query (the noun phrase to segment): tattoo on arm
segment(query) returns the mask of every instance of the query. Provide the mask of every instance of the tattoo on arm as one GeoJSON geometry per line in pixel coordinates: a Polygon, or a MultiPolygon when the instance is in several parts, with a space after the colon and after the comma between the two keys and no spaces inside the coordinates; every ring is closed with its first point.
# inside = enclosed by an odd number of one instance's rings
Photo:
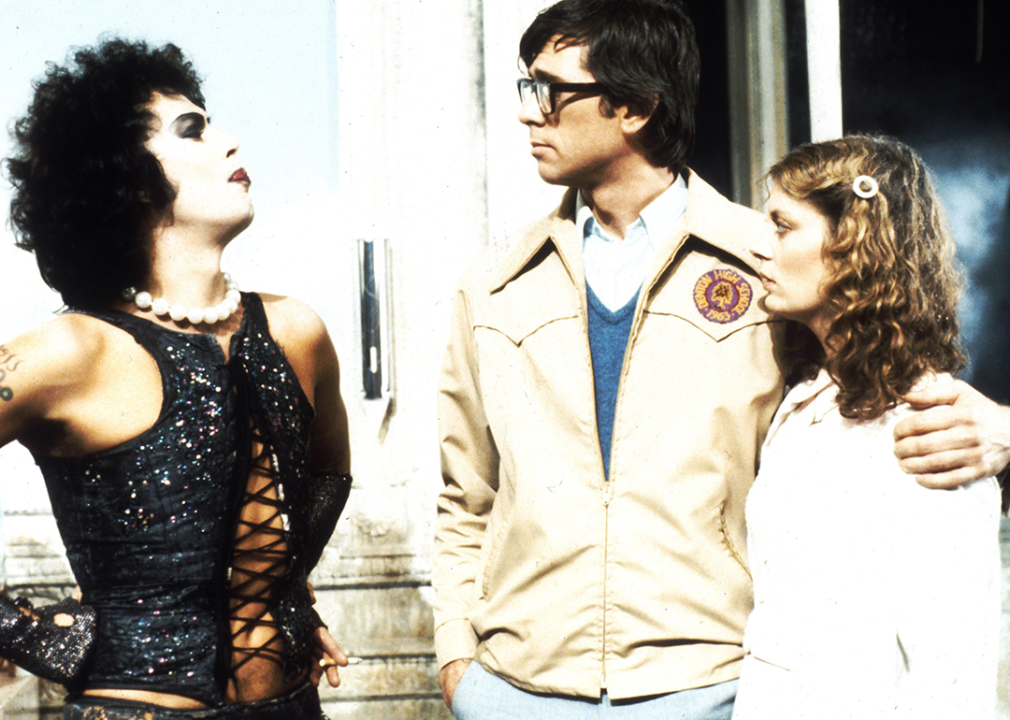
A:
{"type": "Polygon", "coordinates": [[[9,372],[14,372],[18,368],[22,360],[4,346],[0,345],[0,401],[10,401],[14,394],[12,389],[2,384],[9,372]]]}

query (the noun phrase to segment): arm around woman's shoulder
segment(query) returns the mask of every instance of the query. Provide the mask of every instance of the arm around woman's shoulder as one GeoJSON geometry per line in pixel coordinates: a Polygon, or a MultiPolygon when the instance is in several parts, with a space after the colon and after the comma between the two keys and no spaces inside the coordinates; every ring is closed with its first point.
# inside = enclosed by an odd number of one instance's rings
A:
{"type": "Polygon", "coordinates": [[[1010,408],[992,401],[963,381],[936,384],[910,392],[904,399],[920,410],[898,424],[894,430],[895,452],[904,471],[915,475],[917,481],[927,487],[950,488],[984,477],[1004,472],[1010,462],[1010,408]]]}
{"type": "Polygon", "coordinates": [[[314,470],[330,470],[345,473],[350,471],[350,452],[346,409],[340,393],[340,378],[339,363],[335,348],[323,321],[307,304],[293,298],[263,294],[262,298],[270,326],[271,333],[283,349],[315,411],[311,443],[311,465],[314,470]]]}

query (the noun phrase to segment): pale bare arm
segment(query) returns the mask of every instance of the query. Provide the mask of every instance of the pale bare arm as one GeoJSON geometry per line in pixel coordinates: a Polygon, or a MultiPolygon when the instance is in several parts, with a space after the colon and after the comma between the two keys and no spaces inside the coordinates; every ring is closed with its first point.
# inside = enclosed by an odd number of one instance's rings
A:
{"type": "Polygon", "coordinates": [[[39,411],[38,403],[32,400],[34,387],[28,376],[28,371],[33,365],[25,365],[25,342],[19,339],[0,346],[0,447],[19,438],[37,423],[39,411]]]}
{"type": "Polygon", "coordinates": [[[350,453],[346,409],[340,393],[340,368],[335,348],[323,322],[309,306],[292,298],[262,294],[271,333],[283,349],[315,411],[310,442],[310,466],[314,471],[350,472],[350,453]]]}
{"type": "MultiPolygon", "coordinates": [[[[331,470],[343,473],[350,472],[350,451],[346,409],[339,391],[339,366],[336,353],[329,336],[324,328],[316,346],[318,372],[314,395],[316,415],[310,443],[311,463],[314,470],[331,470]]],[[[324,625],[316,630],[317,647],[316,656],[318,667],[324,671],[329,685],[333,687],[339,686],[341,681],[338,668],[347,666],[349,662],[346,654],[324,625]]],[[[314,668],[313,679],[319,681],[314,668]]]]}
{"type": "MultiPolygon", "coordinates": [[[[310,466],[313,471],[345,473],[350,472],[350,450],[346,408],[340,394],[340,378],[339,363],[334,346],[322,320],[307,305],[291,298],[263,295],[271,331],[282,347],[315,411],[310,440],[310,466]]],[[[340,685],[339,667],[348,666],[348,657],[326,627],[322,625],[316,629],[315,664],[310,673],[310,680],[317,685],[324,673],[332,688],[340,685]]]]}
{"type": "Polygon", "coordinates": [[[104,347],[100,338],[89,338],[82,325],[73,318],[59,317],[0,346],[0,447],[16,440],[35,446],[45,445],[45,437],[58,434],[70,418],[66,408],[78,405],[82,396],[86,395],[95,383],[94,366],[104,347]]]}

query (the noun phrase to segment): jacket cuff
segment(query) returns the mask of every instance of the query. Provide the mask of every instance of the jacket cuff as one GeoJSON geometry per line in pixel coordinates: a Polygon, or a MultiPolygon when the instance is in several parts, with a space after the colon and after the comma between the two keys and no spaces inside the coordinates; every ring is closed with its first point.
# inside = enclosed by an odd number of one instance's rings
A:
{"type": "Polygon", "coordinates": [[[436,653],[439,670],[450,662],[460,659],[474,659],[478,645],[478,639],[469,620],[465,619],[458,619],[445,622],[435,630],[434,636],[436,653]]]}

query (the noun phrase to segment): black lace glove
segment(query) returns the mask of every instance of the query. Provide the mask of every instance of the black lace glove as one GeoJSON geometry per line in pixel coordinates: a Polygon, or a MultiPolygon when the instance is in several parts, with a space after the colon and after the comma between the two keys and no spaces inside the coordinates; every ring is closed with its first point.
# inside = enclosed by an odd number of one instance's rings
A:
{"type": "Polygon", "coordinates": [[[60,602],[35,609],[30,601],[24,598],[13,599],[0,594],[0,655],[35,675],[67,685],[73,685],[75,680],[83,675],[88,656],[95,639],[96,615],[93,608],[68,598],[60,602]],[[66,614],[73,618],[73,623],[66,627],[56,623],[54,617],[60,614],[66,614]]]}
{"type": "Polygon", "coordinates": [[[308,524],[306,542],[306,569],[311,570],[320,558],[323,550],[334,530],[338,519],[348,499],[353,479],[349,473],[340,473],[333,471],[316,471],[309,474],[308,483],[308,524]]]}

